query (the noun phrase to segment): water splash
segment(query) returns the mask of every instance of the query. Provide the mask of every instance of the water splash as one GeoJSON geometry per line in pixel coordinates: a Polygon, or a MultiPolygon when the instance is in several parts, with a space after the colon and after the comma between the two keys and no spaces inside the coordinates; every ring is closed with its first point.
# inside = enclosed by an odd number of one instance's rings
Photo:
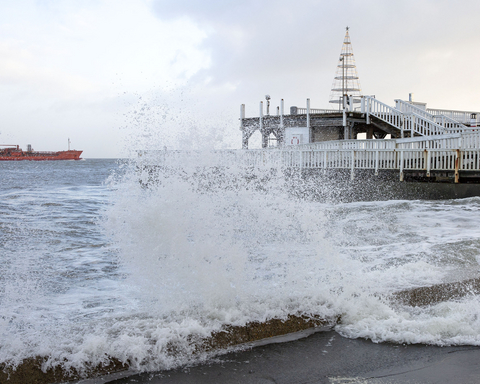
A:
{"type": "MultiPolygon", "coordinates": [[[[155,168],[157,181],[146,188],[138,180],[143,175],[136,173],[120,187],[119,198],[110,212],[108,225],[120,245],[121,259],[128,267],[131,277],[139,285],[147,305],[162,313],[173,311],[214,318],[219,315],[220,320],[242,325],[247,321],[261,321],[274,316],[285,316],[289,311],[303,312],[306,298],[319,300],[322,296],[318,289],[318,281],[326,277],[326,269],[331,268],[338,256],[324,235],[325,218],[322,211],[304,207],[303,202],[288,194],[282,170],[270,169],[252,174],[252,170],[232,173],[232,166],[226,172],[220,164],[208,165],[195,163],[193,167],[190,162],[174,171],[155,168]],[[278,303],[278,297],[291,303],[288,311],[278,303]],[[155,301],[158,306],[150,306],[155,301]]],[[[144,180],[151,179],[151,172],[143,168],[149,174],[144,180]]],[[[206,153],[201,158],[211,157],[206,153]]]]}

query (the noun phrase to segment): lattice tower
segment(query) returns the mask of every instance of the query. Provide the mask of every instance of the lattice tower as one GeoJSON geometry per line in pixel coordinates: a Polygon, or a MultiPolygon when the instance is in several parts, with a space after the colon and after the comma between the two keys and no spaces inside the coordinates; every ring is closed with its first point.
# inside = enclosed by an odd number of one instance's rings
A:
{"type": "Polygon", "coordinates": [[[360,103],[361,89],[351,42],[349,34],[349,27],[347,27],[345,36],[338,64],[337,65],[336,73],[332,87],[330,97],[330,103],[335,103],[339,104],[339,109],[347,99],[345,96],[349,96],[354,103],[360,103]]]}

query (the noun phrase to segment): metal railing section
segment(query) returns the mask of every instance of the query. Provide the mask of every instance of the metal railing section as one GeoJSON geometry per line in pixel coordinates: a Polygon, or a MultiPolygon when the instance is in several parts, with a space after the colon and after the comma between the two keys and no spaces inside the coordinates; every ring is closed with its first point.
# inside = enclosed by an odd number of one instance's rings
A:
{"type": "Polygon", "coordinates": [[[423,117],[428,120],[434,120],[435,118],[436,117],[425,110],[407,102],[400,99],[395,99],[396,110],[397,109],[403,113],[408,113],[413,112],[423,117]]]}
{"type": "Polygon", "coordinates": [[[466,132],[471,130],[472,128],[468,127],[461,123],[447,116],[441,115],[436,115],[435,117],[435,121],[441,125],[445,127],[445,129],[449,132],[466,132]]]}
{"type": "Polygon", "coordinates": [[[366,95],[365,99],[364,104],[366,110],[367,116],[367,125],[369,122],[369,115],[372,115],[402,131],[404,130],[403,121],[403,114],[396,109],[388,105],[383,103],[372,97],[366,95]]]}
{"type": "Polygon", "coordinates": [[[421,116],[427,120],[431,121],[445,128],[446,131],[451,132],[462,132],[470,130],[470,128],[459,122],[447,115],[439,114],[433,114],[428,111],[430,110],[424,110],[415,105],[409,103],[400,99],[396,99],[395,101],[397,109],[407,114],[412,112],[416,114],[421,116]]]}
{"type": "Polygon", "coordinates": [[[476,120],[477,124],[480,123],[480,112],[470,111],[461,111],[451,110],[435,109],[427,108],[426,111],[431,114],[435,116],[444,116],[449,118],[459,123],[466,124],[470,124],[471,120],[471,115],[476,113],[476,120]]]}
{"type": "Polygon", "coordinates": [[[465,149],[476,149],[480,148],[480,132],[478,129],[477,131],[473,131],[468,133],[465,133],[461,134],[461,140],[462,140],[460,148],[465,149]]]}
{"type": "Polygon", "coordinates": [[[404,115],[404,130],[408,130],[412,132],[417,133],[423,136],[435,135],[446,134],[448,131],[442,126],[436,123],[435,121],[429,120],[418,114],[414,112],[409,113],[404,115]]]}
{"type": "MultiPolygon", "coordinates": [[[[338,110],[332,109],[318,109],[310,108],[309,114],[320,114],[339,113],[343,113],[337,109],[338,110]]],[[[309,108],[301,108],[297,107],[297,114],[307,114],[307,109],[309,108]]]]}
{"type": "Polygon", "coordinates": [[[328,169],[339,169],[350,170],[352,179],[356,169],[365,169],[374,170],[376,174],[381,170],[398,170],[402,181],[405,170],[424,170],[429,177],[431,171],[454,171],[456,183],[459,179],[459,171],[480,171],[480,130],[460,133],[427,136],[388,140],[340,140],[323,142],[273,149],[198,151],[139,151],[137,165],[156,168],[161,167],[186,170],[189,166],[193,172],[200,167],[227,167],[234,172],[236,168],[251,167],[264,168],[281,167],[328,169]]]}
{"type": "Polygon", "coordinates": [[[335,150],[324,149],[314,150],[279,150],[267,152],[252,150],[246,151],[248,155],[245,164],[252,166],[278,166],[299,168],[334,169],[350,169],[353,173],[355,169],[386,170],[398,170],[402,172],[406,170],[422,170],[427,171],[427,175],[434,170],[441,171],[480,170],[480,150],[436,149],[404,149],[398,148],[393,150],[383,149],[348,150],[349,149],[335,150]],[[264,156],[268,152],[270,156],[264,156]]]}
{"type": "Polygon", "coordinates": [[[446,129],[434,121],[423,113],[419,114],[416,110],[411,109],[405,113],[400,110],[385,104],[372,97],[367,96],[364,103],[367,115],[367,123],[369,123],[369,115],[372,115],[400,130],[402,134],[406,131],[409,131],[424,136],[435,135],[447,133],[446,129]]]}
{"type": "Polygon", "coordinates": [[[339,140],[318,142],[306,144],[296,145],[295,148],[306,150],[329,149],[382,149],[395,148],[395,140],[389,139],[362,140],[357,140],[354,139],[350,140],[339,140]]]}

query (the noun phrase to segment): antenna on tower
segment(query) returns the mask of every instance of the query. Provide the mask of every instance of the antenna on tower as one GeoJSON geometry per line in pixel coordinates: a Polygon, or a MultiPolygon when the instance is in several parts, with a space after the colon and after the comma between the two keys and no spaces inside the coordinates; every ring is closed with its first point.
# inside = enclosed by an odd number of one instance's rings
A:
{"type": "Polygon", "coordinates": [[[352,47],[349,34],[349,27],[347,26],[342,48],[337,66],[336,73],[332,87],[330,97],[330,103],[339,103],[339,109],[343,109],[347,107],[347,104],[361,102],[361,90],[352,47]]]}

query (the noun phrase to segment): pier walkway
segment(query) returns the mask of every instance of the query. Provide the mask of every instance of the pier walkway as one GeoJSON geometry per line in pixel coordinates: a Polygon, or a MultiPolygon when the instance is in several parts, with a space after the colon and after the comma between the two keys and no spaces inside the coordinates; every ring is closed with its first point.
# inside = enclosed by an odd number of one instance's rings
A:
{"type": "Polygon", "coordinates": [[[276,148],[244,150],[225,150],[209,152],[207,156],[202,151],[152,151],[141,153],[147,164],[175,168],[182,164],[205,166],[216,164],[227,166],[237,165],[242,166],[264,168],[274,167],[306,169],[334,170],[348,170],[353,180],[357,170],[370,170],[377,175],[383,170],[398,172],[399,181],[403,181],[406,175],[410,178],[420,181],[463,182],[480,182],[480,132],[457,133],[399,139],[347,140],[339,140],[276,148]]]}
{"type": "Polygon", "coordinates": [[[245,151],[246,162],[253,166],[263,166],[275,164],[295,168],[317,168],[326,171],[330,169],[342,169],[350,170],[351,178],[355,178],[355,171],[360,169],[374,171],[376,175],[382,170],[398,171],[399,180],[403,182],[406,172],[413,178],[421,179],[433,177],[430,181],[452,181],[456,183],[461,181],[480,182],[480,134],[475,132],[466,134],[448,134],[436,136],[380,140],[347,140],[329,141],[268,150],[261,149],[245,151]]]}

